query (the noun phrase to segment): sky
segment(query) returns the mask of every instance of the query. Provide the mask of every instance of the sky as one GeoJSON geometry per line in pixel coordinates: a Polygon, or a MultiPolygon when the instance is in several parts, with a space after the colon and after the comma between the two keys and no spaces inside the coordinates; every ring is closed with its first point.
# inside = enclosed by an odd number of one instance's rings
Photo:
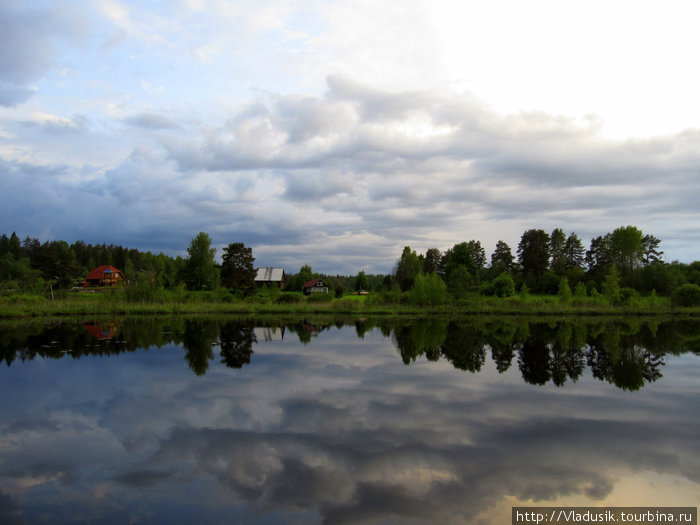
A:
{"type": "Polygon", "coordinates": [[[448,249],[460,241],[480,240],[489,257],[499,239],[508,243],[515,254],[522,232],[532,228],[576,232],[587,247],[591,238],[630,224],[659,238],[667,261],[700,261],[700,103],[700,70],[696,67],[700,36],[695,27],[700,8],[694,0],[644,1],[561,1],[310,0],[28,1],[0,0],[0,231],[39,239],[109,243],[180,256],[200,230],[209,234],[219,257],[228,243],[245,242],[261,266],[280,266],[293,273],[304,263],[325,274],[389,273],[405,245],[423,253],[430,248],[448,249]]]}

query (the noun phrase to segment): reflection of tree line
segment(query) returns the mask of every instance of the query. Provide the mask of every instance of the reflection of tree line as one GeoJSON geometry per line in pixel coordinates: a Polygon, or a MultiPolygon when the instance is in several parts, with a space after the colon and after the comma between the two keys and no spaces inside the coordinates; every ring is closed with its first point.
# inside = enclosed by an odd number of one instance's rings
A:
{"type": "MultiPolygon", "coordinates": [[[[515,318],[477,317],[462,321],[426,320],[400,323],[390,320],[353,320],[357,336],[361,338],[371,330],[379,329],[385,337],[392,337],[406,365],[422,356],[431,361],[445,359],[458,369],[475,373],[482,369],[489,354],[500,374],[509,370],[515,359],[525,382],[542,385],[551,382],[559,387],[570,380],[576,382],[588,366],[593,376],[626,389],[635,390],[660,378],[665,354],[692,351],[700,354],[700,323],[688,319],[664,322],[643,320],[576,322],[569,321],[536,322],[515,318]]],[[[271,322],[266,325],[255,320],[234,320],[203,318],[145,318],[121,323],[87,323],[23,324],[0,330],[0,356],[9,365],[16,359],[79,357],[86,355],[110,355],[172,344],[181,345],[185,351],[185,361],[198,376],[206,372],[217,350],[222,363],[231,368],[240,368],[251,362],[254,344],[258,342],[257,330],[266,330],[263,340],[272,340],[274,334],[281,339],[285,331],[295,335],[305,345],[332,325],[327,322],[302,321],[294,323],[271,322]]],[[[334,324],[340,328],[347,323],[340,321],[334,324]]]]}
{"type": "Polygon", "coordinates": [[[661,368],[666,354],[690,351],[700,353],[700,322],[606,322],[582,323],[569,322],[535,323],[522,320],[476,318],[466,322],[424,321],[396,327],[393,332],[393,338],[405,364],[409,364],[421,356],[433,361],[444,358],[456,368],[474,373],[481,371],[489,353],[499,373],[507,372],[515,358],[523,378],[527,383],[542,385],[551,382],[560,387],[570,380],[576,382],[588,366],[593,376],[624,389],[635,390],[662,377],[661,368]]]}
{"type": "Polygon", "coordinates": [[[294,324],[271,323],[267,325],[251,320],[239,320],[231,321],[203,318],[175,318],[166,320],[157,318],[143,318],[120,323],[114,322],[19,324],[0,330],[0,359],[5,361],[8,366],[16,360],[29,361],[37,357],[46,358],[79,357],[93,355],[114,355],[173,344],[182,346],[185,351],[185,359],[192,371],[202,376],[207,370],[217,348],[222,363],[231,368],[239,368],[250,363],[253,352],[253,344],[258,342],[255,329],[264,329],[263,339],[282,338],[285,330],[296,333],[301,342],[306,343],[328,327],[304,321],[294,324]]]}

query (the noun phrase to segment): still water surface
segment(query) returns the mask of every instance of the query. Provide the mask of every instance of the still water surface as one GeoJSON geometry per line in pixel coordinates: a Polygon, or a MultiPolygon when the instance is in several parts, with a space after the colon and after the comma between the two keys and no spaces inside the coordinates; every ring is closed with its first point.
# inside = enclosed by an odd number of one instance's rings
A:
{"type": "Polygon", "coordinates": [[[0,329],[0,399],[0,523],[451,523],[508,524],[513,505],[694,506],[700,505],[700,323],[692,321],[603,320],[534,322],[496,318],[444,321],[330,323],[314,319],[290,323],[224,319],[173,318],[107,322],[3,325],[0,329]]]}

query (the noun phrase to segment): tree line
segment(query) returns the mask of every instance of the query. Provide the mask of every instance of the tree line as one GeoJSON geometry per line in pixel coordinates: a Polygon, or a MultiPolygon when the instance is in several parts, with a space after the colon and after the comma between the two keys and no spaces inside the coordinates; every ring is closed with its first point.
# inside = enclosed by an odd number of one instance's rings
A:
{"type": "Polygon", "coordinates": [[[161,253],[155,254],[112,244],[90,244],[80,241],[70,244],[62,240],[41,242],[37,239],[28,237],[22,240],[13,232],[10,236],[3,234],[0,238],[0,280],[4,288],[21,292],[40,293],[49,284],[58,289],[65,289],[80,284],[91,270],[102,265],[112,265],[121,271],[128,283],[135,284],[146,282],[151,286],[166,288],[184,286],[191,290],[214,290],[224,283],[227,288],[249,291],[253,287],[254,277],[252,250],[241,243],[232,243],[224,248],[223,263],[218,265],[214,259],[216,249],[211,247],[211,240],[206,233],[200,232],[189,244],[187,257],[171,257],[161,253]]]}
{"type": "MultiPolygon", "coordinates": [[[[651,293],[670,296],[682,289],[700,304],[700,261],[689,264],[664,262],[659,239],[633,226],[625,226],[592,239],[587,250],[575,232],[567,234],[559,227],[548,233],[541,229],[530,229],[524,232],[515,251],[503,240],[498,241],[489,259],[479,240],[463,241],[444,251],[434,247],[421,254],[406,245],[390,274],[324,275],[313,272],[310,265],[304,263],[298,272],[287,275],[285,291],[300,291],[303,284],[313,278],[322,278],[339,297],[345,292],[364,290],[378,292],[421,305],[465,299],[474,294],[506,297],[517,294],[559,294],[564,297],[607,294],[612,302],[622,301],[637,294],[646,295],[651,293]]],[[[239,242],[229,244],[224,248],[220,265],[215,260],[216,251],[208,234],[201,232],[191,240],[186,257],[173,257],[113,245],[58,241],[41,242],[37,239],[28,237],[22,240],[14,233],[0,236],[0,281],[5,289],[39,293],[49,284],[56,288],[69,288],[81,281],[90,270],[99,265],[110,264],[120,269],[129,283],[148,288],[167,288],[182,287],[191,290],[226,289],[241,295],[250,295],[255,289],[255,270],[252,249],[239,242]]]]}
{"type": "Polygon", "coordinates": [[[167,287],[177,284],[184,262],[181,257],[173,258],[161,253],[155,254],[112,244],[91,244],[80,241],[69,244],[63,240],[41,242],[37,239],[28,237],[22,240],[14,232],[10,235],[3,234],[0,238],[0,281],[6,289],[14,289],[21,292],[41,292],[49,283],[56,288],[68,288],[83,280],[89,271],[100,265],[111,265],[117,267],[129,281],[136,281],[138,274],[145,272],[157,279],[160,284],[167,287]]]}
{"type": "MultiPolygon", "coordinates": [[[[204,290],[227,289],[241,295],[248,295],[255,290],[254,282],[256,273],[252,249],[239,242],[231,243],[224,247],[220,265],[215,259],[216,251],[208,234],[202,231],[192,239],[187,249],[187,257],[172,257],[161,253],[155,254],[112,244],[91,244],[80,241],[69,244],[63,240],[41,242],[35,238],[28,237],[21,239],[14,233],[0,235],[0,290],[24,293],[43,293],[50,285],[56,289],[66,289],[80,284],[91,270],[100,265],[112,265],[121,271],[129,284],[145,289],[184,287],[189,290],[204,290]]],[[[314,278],[321,278],[330,285],[332,291],[339,294],[354,290],[358,281],[362,289],[379,289],[384,276],[368,275],[361,272],[360,282],[356,277],[342,275],[328,276],[313,272],[310,265],[304,263],[298,272],[289,275],[285,287],[285,291],[300,291],[303,284],[314,278]]]]}
{"type": "Polygon", "coordinates": [[[676,262],[666,263],[660,248],[661,240],[633,226],[622,226],[609,233],[593,238],[587,250],[575,232],[567,234],[559,227],[549,233],[542,229],[529,229],[523,233],[515,253],[505,241],[499,239],[489,260],[480,241],[471,240],[458,243],[444,252],[432,247],[422,254],[406,246],[394,266],[392,277],[385,285],[396,287],[400,292],[410,294],[414,301],[429,303],[442,301],[446,294],[457,300],[463,299],[472,294],[507,296],[521,294],[558,294],[565,297],[604,294],[609,296],[612,302],[622,302],[635,295],[661,294],[670,296],[680,289],[698,298],[696,304],[700,304],[700,262],[685,264],[676,262]]]}

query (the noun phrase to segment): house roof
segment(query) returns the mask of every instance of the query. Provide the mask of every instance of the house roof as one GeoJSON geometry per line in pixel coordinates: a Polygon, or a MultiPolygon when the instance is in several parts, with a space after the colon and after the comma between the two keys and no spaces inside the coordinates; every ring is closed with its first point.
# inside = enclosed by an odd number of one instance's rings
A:
{"type": "Polygon", "coordinates": [[[255,281],[274,282],[278,282],[284,280],[284,268],[266,267],[258,268],[256,274],[255,281]]]}
{"type": "Polygon", "coordinates": [[[315,278],[309,281],[302,286],[302,290],[304,288],[310,288],[316,286],[316,284],[319,282],[323,282],[319,279],[315,278]]]}
{"type": "Polygon", "coordinates": [[[117,273],[121,274],[121,272],[116,268],[110,265],[103,265],[95,268],[86,276],[85,280],[98,280],[103,279],[105,273],[117,273]]]}

